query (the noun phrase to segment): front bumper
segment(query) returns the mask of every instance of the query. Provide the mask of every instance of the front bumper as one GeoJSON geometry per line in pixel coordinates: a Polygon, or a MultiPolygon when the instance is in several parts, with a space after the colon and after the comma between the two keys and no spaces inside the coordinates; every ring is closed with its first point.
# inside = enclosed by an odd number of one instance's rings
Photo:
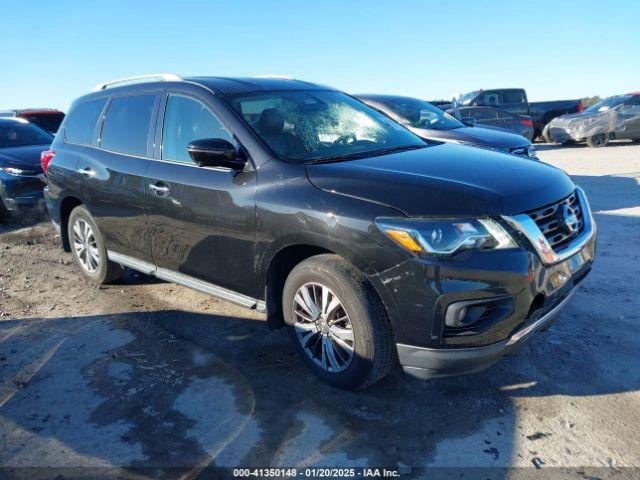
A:
{"type": "Polygon", "coordinates": [[[557,305],[518,331],[508,339],[497,343],[481,347],[454,349],[443,349],[427,348],[401,344],[397,344],[398,357],[404,372],[415,378],[426,379],[475,373],[486,369],[504,357],[517,352],[538,331],[546,327],[558,318],[562,310],[576,291],[575,286],[557,305]]]}
{"type": "Polygon", "coordinates": [[[584,230],[559,252],[555,252],[535,224],[518,215],[504,218],[523,248],[491,251],[469,251],[444,259],[412,259],[373,277],[372,281],[387,308],[394,332],[400,362],[407,372],[417,377],[426,378],[463,374],[483,370],[504,356],[515,352],[536,331],[554,321],[577,287],[589,272],[595,257],[597,229],[584,193],[578,188],[578,196],[584,209],[584,230]],[[487,305],[488,316],[482,316],[468,327],[452,328],[446,324],[447,313],[453,306],[462,305],[487,305]]]}

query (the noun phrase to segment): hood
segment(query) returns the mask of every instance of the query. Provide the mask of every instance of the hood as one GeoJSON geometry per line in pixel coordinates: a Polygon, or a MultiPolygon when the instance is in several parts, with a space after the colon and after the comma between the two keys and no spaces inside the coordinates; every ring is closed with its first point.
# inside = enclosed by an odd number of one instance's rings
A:
{"type": "Polygon", "coordinates": [[[441,130],[410,128],[411,131],[422,138],[430,140],[437,140],[446,142],[461,143],[469,145],[474,145],[486,147],[513,148],[518,148],[527,147],[531,145],[530,141],[520,135],[514,134],[500,129],[477,127],[462,127],[449,130],[441,130]]]}
{"type": "Polygon", "coordinates": [[[570,194],[576,188],[570,178],[562,171],[546,164],[515,156],[452,144],[442,144],[420,149],[350,161],[322,164],[311,164],[306,166],[309,179],[316,187],[329,192],[358,198],[398,209],[409,216],[484,216],[511,215],[535,209],[554,202],[570,194]]]}
{"type": "Polygon", "coordinates": [[[16,147],[0,148],[0,166],[21,168],[41,171],[40,156],[41,152],[46,150],[51,147],[48,143],[43,145],[35,145],[16,147]]]}

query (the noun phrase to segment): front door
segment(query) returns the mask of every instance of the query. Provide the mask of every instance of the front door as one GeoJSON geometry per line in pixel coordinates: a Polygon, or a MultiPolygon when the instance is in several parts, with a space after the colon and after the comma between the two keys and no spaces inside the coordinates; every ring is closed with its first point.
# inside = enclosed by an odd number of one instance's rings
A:
{"type": "Polygon", "coordinates": [[[239,172],[226,168],[198,167],[189,157],[186,146],[193,140],[212,138],[223,138],[237,145],[237,142],[202,99],[176,93],[168,95],[161,124],[161,141],[160,158],[151,161],[147,174],[147,213],[151,238],[151,248],[153,259],[157,267],[179,273],[254,297],[258,296],[254,272],[254,213],[256,178],[255,171],[239,172]]]}

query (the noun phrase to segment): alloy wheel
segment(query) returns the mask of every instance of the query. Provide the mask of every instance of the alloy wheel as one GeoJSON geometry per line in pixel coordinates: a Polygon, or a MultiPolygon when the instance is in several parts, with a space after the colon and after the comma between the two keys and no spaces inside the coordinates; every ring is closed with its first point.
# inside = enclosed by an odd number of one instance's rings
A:
{"type": "Polygon", "coordinates": [[[100,265],[100,254],[94,233],[90,225],[84,220],[79,218],[74,222],[73,229],[73,245],[79,262],[83,269],[90,273],[96,272],[100,265]]]}
{"type": "Polygon", "coordinates": [[[333,291],[326,286],[316,283],[307,283],[298,289],[293,300],[293,313],[294,327],[298,341],[307,355],[311,358],[316,365],[329,372],[335,373],[343,371],[351,364],[354,354],[355,340],[351,322],[348,314],[343,304],[333,291]]]}

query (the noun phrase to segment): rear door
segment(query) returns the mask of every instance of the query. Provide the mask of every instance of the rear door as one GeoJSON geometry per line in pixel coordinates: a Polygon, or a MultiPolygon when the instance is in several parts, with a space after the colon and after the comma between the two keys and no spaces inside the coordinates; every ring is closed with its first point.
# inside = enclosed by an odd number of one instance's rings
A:
{"type": "Polygon", "coordinates": [[[104,238],[107,249],[114,252],[146,261],[151,261],[150,248],[145,209],[145,198],[146,190],[145,175],[153,149],[152,143],[153,133],[151,127],[154,123],[160,97],[157,93],[148,91],[111,97],[105,111],[100,129],[97,147],[88,147],[86,154],[77,163],[78,173],[84,177],[83,186],[83,197],[87,207],[95,219],[104,238]]]}
{"type": "Polygon", "coordinates": [[[161,106],[163,113],[159,118],[156,138],[161,148],[156,150],[156,159],[152,161],[147,174],[147,212],[151,233],[151,247],[154,260],[158,268],[185,275],[254,297],[258,295],[254,280],[254,211],[256,180],[255,171],[238,172],[227,168],[197,166],[191,159],[187,151],[187,145],[194,140],[209,138],[222,138],[238,145],[236,140],[206,98],[188,90],[167,91],[161,106]]]}

